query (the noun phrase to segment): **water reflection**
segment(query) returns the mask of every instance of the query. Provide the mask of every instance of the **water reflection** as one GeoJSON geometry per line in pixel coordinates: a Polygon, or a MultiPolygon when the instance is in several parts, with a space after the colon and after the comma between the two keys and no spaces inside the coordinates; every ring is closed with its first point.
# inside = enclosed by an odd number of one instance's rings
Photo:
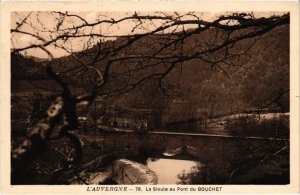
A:
{"type": "Polygon", "coordinates": [[[182,172],[190,172],[193,168],[199,164],[195,161],[186,160],[168,159],[162,159],[164,158],[159,159],[149,158],[147,161],[147,165],[149,169],[150,169],[156,173],[158,177],[158,184],[176,184],[181,181],[178,177],[179,174],[182,174],[182,172]]]}

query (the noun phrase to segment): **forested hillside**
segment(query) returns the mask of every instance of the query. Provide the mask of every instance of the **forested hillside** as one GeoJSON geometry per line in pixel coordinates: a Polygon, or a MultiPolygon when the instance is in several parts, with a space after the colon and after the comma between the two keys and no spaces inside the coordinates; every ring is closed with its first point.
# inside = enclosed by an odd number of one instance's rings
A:
{"type": "MultiPolygon", "coordinates": [[[[227,59],[220,63],[210,63],[224,54],[219,52],[204,59],[194,59],[182,62],[180,66],[176,66],[160,84],[158,80],[152,79],[146,80],[139,85],[127,91],[126,87],[121,87],[134,83],[134,78],[138,76],[158,73],[166,67],[153,59],[151,63],[158,63],[154,66],[132,71],[130,79],[124,72],[128,71],[128,67],[135,67],[138,63],[142,67],[147,67],[148,62],[146,57],[143,65],[141,61],[135,62],[133,58],[127,58],[112,65],[110,77],[105,87],[101,90],[100,94],[107,94],[108,100],[119,107],[142,107],[157,110],[161,113],[174,109],[178,112],[186,113],[190,118],[197,117],[201,111],[209,116],[213,116],[256,109],[273,108],[284,112],[289,111],[289,26],[279,26],[270,32],[255,39],[241,41],[236,45],[231,58],[227,59]],[[184,106],[175,103],[182,102],[184,106]],[[120,94],[126,94],[119,98],[120,94]]],[[[16,90],[22,91],[22,87],[18,86],[25,80],[30,80],[32,85],[29,84],[23,87],[25,91],[30,91],[30,85],[33,91],[39,87],[52,86],[47,88],[50,92],[58,88],[47,76],[41,64],[42,59],[29,57],[25,58],[19,55],[12,55],[12,93],[16,90]]],[[[89,84],[94,79],[92,75],[88,77],[77,77],[75,72],[69,69],[80,63],[71,56],[55,59],[52,63],[55,70],[59,72],[70,85],[89,91],[89,84]]],[[[154,35],[140,39],[124,51],[114,53],[121,59],[125,54],[140,55],[145,55],[167,41],[171,41],[173,36],[179,36],[187,31],[169,35],[154,35]]],[[[194,34],[175,46],[162,54],[167,58],[171,54],[185,54],[194,49],[203,43],[213,39],[218,39],[224,36],[222,32],[212,29],[200,34],[194,34]]],[[[95,53],[98,46],[102,47],[103,53],[111,47],[122,44],[123,38],[100,43],[93,48],[76,54],[87,59],[95,53]]],[[[95,65],[101,69],[103,61],[95,65]]]]}

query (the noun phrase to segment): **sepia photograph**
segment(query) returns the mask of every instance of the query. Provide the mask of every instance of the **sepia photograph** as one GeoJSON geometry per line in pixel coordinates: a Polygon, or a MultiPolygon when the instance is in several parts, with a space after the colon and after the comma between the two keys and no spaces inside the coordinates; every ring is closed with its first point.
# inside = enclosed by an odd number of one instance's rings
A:
{"type": "MultiPolygon", "coordinates": [[[[195,186],[196,191],[221,191],[222,186],[246,186],[253,185],[290,186],[292,182],[291,171],[291,140],[292,136],[291,125],[291,73],[291,11],[255,11],[223,11],[163,11],[131,10],[126,11],[102,10],[96,11],[76,10],[63,10],[10,11],[9,36],[10,52],[10,107],[9,174],[9,186],[65,185],[74,186],[110,186],[111,191],[127,191],[121,186],[136,185],[153,186],[146,191],[172,191],[168,186],[175,186],[178,191],[185,191],[185,186],[195,186]]],[[[90,187],[85,187],[86,191],[106,191],[90,187]]],[[[138,187],[134,191],[144,191],[138,187]]]]}
{"type": "Polygon", "coordinates": [[[283,184],[289,184],[289,13],[281,12],[215,13],[185,12],[13,12],[11,22],[11,131],[12,157],[11,184],[17,184],[283,184]]]}

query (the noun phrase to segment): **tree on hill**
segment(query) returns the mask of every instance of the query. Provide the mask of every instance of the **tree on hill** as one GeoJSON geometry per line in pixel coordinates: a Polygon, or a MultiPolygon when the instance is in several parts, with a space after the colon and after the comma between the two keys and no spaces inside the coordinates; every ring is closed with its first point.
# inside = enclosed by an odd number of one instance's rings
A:
{"type": "MultiPolygon", "coordinates": [[[[58,12],[31,12],[29,13],[15,13],[16,21],[11,28],[12,42],[14,44],[14,37],[23,36],[29,37],[31,41],[27,45],[13,46],[11,50],[12,54],[41,50],[47,54],[49,60],[40,62],[49,76],[61,86],[62,92],[50,105],[46,112],[46,116],[36,123],[24,141],[13,149],[11,154],[13,170],[16,170],[35,153],[40,152],[47,141],[52,135],[54,130],[59,132],[56,138],[65,137],[71,141],[75,150],[75,156],[68,160],[62,170],[66,170],[77,166],[82,158],[82,149],[78,137],[70,132],[78,127],[78,121],[76,109],[76,105],[85,103],[87,107],[99,96],[103,97],[112,96],[119,97],[135,89],[148,83],[154,83],[158,90],[168,96],[175,96],[178,77],[174,76],[174,70],[183,67],[189,62],[193,62],[204,68],[221,71],[224,75],[228,75],[227,67],[240,65],[235,65],[236,59],[244,58],[262,36],[282,25],[289,25],[289,14],[276,15],[265,17],[257,17],[252,13],[230,13],[218,16],[210,20],[203,20],[200,13],[166,13],[158,12],[149,14],[135,12],[113,17],[97,15],[93,21],[86,20],[80,13],[58,12]],[[86,87],[89,93],[79,96],[74,94],[70,87],[75,81],[86,87]],[[55,59],[54,54],[57,50],[65,52],[69,57],[55,59]],[[49,20],[54,21],[52,25],[48,24],[49,20]]],[[[212,111],[215,105],[211,105],[212,111]]]]}

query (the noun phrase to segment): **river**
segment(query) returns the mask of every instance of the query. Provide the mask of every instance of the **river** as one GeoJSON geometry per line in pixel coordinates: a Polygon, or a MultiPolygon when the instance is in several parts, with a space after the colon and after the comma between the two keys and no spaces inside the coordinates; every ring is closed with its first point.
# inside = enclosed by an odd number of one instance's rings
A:
{"type": "Polygon", "coordinates": [[[155,159],[149,158],[147,161],[147,167],[156,173],[158,178],[158,184],[176,184],[181,181],[178,177],[178,175],[183,173],[183,172],[187,173],[191,171],[194,166],[198,166],[196,161],[187,160],[167,159],[162,159],[164,158],[159,159],[155,159]]]}

